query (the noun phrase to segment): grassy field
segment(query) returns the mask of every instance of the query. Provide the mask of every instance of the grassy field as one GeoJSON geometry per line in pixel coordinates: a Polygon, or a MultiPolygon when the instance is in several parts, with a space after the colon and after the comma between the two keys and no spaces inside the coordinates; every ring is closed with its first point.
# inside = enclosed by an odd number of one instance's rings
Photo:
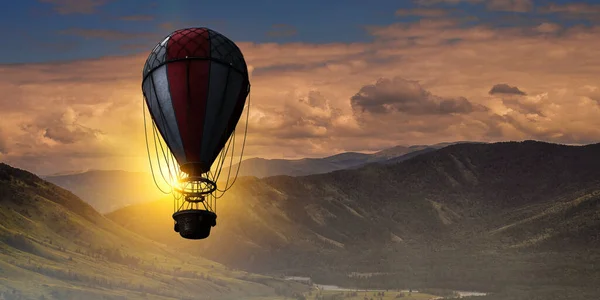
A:
{"type": "Polygon", "coordinates": [[[423,293],[409,293],[405,291],[402,292],[398,291],[389,291],[379,295],[378,292],[366,291],[322,291],[313,290],[309,293],[306,293],[299,297],[285,297],[281,296],[271,297],[262,297],[244,298],[242,299],[255,300],[287,300],[294,299],[317,300],[364,300],[365,298],[371,300],[395,300],[399,299],[408,300],[420,300],[443,299],[439,296],[423,293]]]}
{"type": "Polygon", "coordinates": [[[404,291],[386,291],[382,292],[370,291],[313,291],[309,294],[305,296],[307,300],[332,300],[336,299],[359,300],[369,299],[378,300],[405,299],[406,300],[417,300],[440,299],[439,296],[424,293],[414,292],[412,293],[404,291]]]}
{"type": "Polygon", "coordinates": [[[117,262],[115,258],[90,252],[79,253],[60,249],[45,249],[34,254],[22,251],[16,251],[2,247],[0,257],[0,299],[243,299],[247,297],[273,296],[279,293],[291,295],[295,288],[293,283],[286,282],[268,277],[228,269],[217,264],[207,265],[205,260],[191,257],[184,261],[166,255],[143,259],[136,263],[117,262]]]}

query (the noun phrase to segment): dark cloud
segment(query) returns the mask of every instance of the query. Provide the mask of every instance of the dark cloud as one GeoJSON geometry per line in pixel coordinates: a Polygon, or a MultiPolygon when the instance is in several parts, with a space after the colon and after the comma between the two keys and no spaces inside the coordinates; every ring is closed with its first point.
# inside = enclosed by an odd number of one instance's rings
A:
{"type": "Polygon", "coordinates": [[[320,93],[316,91],[310,91],[307,98],[306,99],[302,99],[299,101],[307,104],[312,107],[325,108],[327,107],[328,103],[327,99],[320,93]]]}
{"type": "Polygon", "coordinates": [[[418,5],[428,6],[440,4],[453,4],[465,3],[476,4],[484,2],[486,0],[414,0],[414,3],[418,5]]]}
{"type": "MultiPolygon", "coordinates": [[[[158,25],[158,29],[165,31],[173,31],[180,28],[193,27],[198,26],[198,23],[194,21],[183,21],[178,20],[174,21],[164,22],[158,25]]],[[[227,30],[229,25],[226,20],[216,19],[203,19],[202,22],[203,26],[209,27],[215,29],[220,32],[223,30],[227,30]]],[[[165,36],[165,34],[161,32],[160,36],[165,36]]]]}
{"type": "Polygon", "coordinates": [[[396,77],[393,79],[380,79],[373,85],[369,85],[362,87],[358,93],[351,98],[351,104],[353,109],[358,112],[368,112],[374,114],[383,114],[395,112],[401,112],[413,115],[436,115],[459,114],[467,114],[476,111],[485,111],[487,108],[478,104],[472,103],[464,97],[450,98],[445,98],[431,94],[430,92],[422,88],[419,83],[415,81],[411,81],[396,77]]]}
{"type": "Polygon", "coordinates": [[[578,23],[586,22],[597,23],[600,21],[600,4],[594,4],[579,2],[570,2],[572,3],[558,4],[553,3],[538,9],[538,12],[542,14],[551,14],[559,20],[566,21],[574,21],[578,23]]]}
{"type": "Polygon", "coordinates": [[[413,9],[401,9],[397,10],[395,14],[398,16],[410,16],[431,17],[439,17],[444,16],[448,14],[448,11],[443,9],[433,8],[415,8],[413,9]]]}
{"type": "Polygon", "coordinates": [[[94,29],[72,28],[68,28],[70,29],[63,30],[58,33],[65,35],[77,36],[84,38],[96,38],[106,40],[124,40],[136,38],[155,38],[157,34],[151,33],[142,33],[128,32],[117,30],[94,29]]]}
{"type": "Polygon", "coordinates": [[[524,32],[528,30],[528,28],[537,26],[547,21],[547,19],[542,17],[534,16],[530,14],[524,14],[520,13],[518,14],[493,14],[481,20],[481,24],[486,24],[490,26],[496,27],[513,28],[521,28],[524,32]]]}
{"type": "Polygon", "coordinates": [[[52,4],[56,12],[60,14],[91,14],[95,12],[97,8],[111,1],[109,0],[39,0],[39,2],[44,3],[52,4]]]}
{"type": "Polygon", "coordinates": [[[539,12],[544,13],[572,14],[600,14],[600,4],[592,4],[580,2],[570,2],[572,3],[560,4],[552,3],[539,9],[539,12]]]}
{"type": "Polygon", "coordinates": [[[533,0],[489,0],[487,5],[488,9],[496,11],[501,11],[518,12],[522,13],[527,12],[533,10],[534,6],[533,0]]]}
{"type": "Polygon", "coordinates": [[[283,24],[276,24],[271,27],[273,28],[267,32],[267,36],[272,37],[288,37],[295,36],[297,33],[297,28],[291,25],[283,24]]]}
{"type": "Polygon", "coordinates": [[[128,16],[123,16],[118,18],[119,20],[124,21],[151,21],[155,19],[155,17],[151,15],[130,15],[128,16]]]}
{"type": "Polygon", "coordinates": [[[127,44],[123,44],[119,46],[120,49],[126,51],[148,51],[148,49],[152,49],[153,48],[151,45],[144,43],[129,43],[127,44]]]}
{"type": "Polygon", "coordinates": [[[503,94],[522,95],[526,95],[526,93],[520,90],[518,87],[514,86],[510,86],[507,84],[502,83],[504,84],[497,84],[492,87],[489,92],[490,95],[499,94],[503,94]]]}

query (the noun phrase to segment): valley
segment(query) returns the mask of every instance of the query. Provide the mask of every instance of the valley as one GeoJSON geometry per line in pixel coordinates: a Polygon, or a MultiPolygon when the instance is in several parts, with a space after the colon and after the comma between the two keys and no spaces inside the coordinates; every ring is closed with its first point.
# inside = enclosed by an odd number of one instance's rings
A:
{"type": "Polygon", "coordinates": [[[0,177],[2,253],[3,292],[28,297],[108,297],[112,299],[205,299],[273,299],[303,295],[311,300],[308,285],[283,279],[287,276],[305,276],[322,286],[342,286],[351,290],[324,289],[325,299],[336,299],[336,293],[359,289],[387,290],[410,289],[437,297],[456,290],[486,292],[488,296],[476,295],[482,299],[580,299],[597,294],[600,280],[600,254],[598,250],[600,219],[600,172],[599,145],[569,146],[532,141],[486,144],[456,144],[390,164],[370,164],[362,167],[304,176],[240,177],[235,185],[219,203],[217,224],[209,239],[198,242],[181,239],[172,229],[172,200],[168,198],[128,206],[103,215],[71,193],[24,171],[2,165],[0,177]]]}

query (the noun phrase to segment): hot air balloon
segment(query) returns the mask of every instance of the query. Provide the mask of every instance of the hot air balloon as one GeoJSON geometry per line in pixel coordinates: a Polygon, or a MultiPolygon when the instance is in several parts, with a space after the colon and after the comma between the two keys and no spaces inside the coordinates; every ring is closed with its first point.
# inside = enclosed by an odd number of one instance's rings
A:
{"type": "MultiPolygon", "coordinates": [[[[210,235],[211,228],[216,225],[216,202],[233,184],[237,175],[230,181],[229,174],[224,188],[217,187],[217,180],[227,159],[230,173],[235,150],[231,149],[231,160],[227,158],[231,145],[235,147],[235,130],[244,110],[250,90],[248,69],[242,53],[236,44],[222,34],[204,27],[177,29],[157,44],[147,58],[143,71],[142,89],[144,98],[144,121],[146,132],[146,143],[151,170],[157,186],[162,189],[157,180],[161,180],[169,186],[166,192],[174,195],[174,230],[186,239],[204,239],[210,235]],[[152,121],[152,140],[147,137],[146,106],[152,121]]],[[[239,171],[243,150],[243,145],[237,166],[239,171]]],[[[247,117],[243,141],[245,145],[247,126],[247,117]]]]}

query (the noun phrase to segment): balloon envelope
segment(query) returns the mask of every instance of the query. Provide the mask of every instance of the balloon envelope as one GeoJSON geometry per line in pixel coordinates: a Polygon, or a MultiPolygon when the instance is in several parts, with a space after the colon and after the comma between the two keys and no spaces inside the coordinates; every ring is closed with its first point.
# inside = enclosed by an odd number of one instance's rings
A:
{"type": "Polygon", "coordinates": [[[241,51],[231,40],[217,32],[206,28],[188,28],[175,31],[158,44],[150,54],[144,67],[142,89],[152,118],[165,142],[175,157],[182,170],[190,175],[199,175],[208,171],[235,128],[243,110],[250,87],[247,66],[241,51]]]}

